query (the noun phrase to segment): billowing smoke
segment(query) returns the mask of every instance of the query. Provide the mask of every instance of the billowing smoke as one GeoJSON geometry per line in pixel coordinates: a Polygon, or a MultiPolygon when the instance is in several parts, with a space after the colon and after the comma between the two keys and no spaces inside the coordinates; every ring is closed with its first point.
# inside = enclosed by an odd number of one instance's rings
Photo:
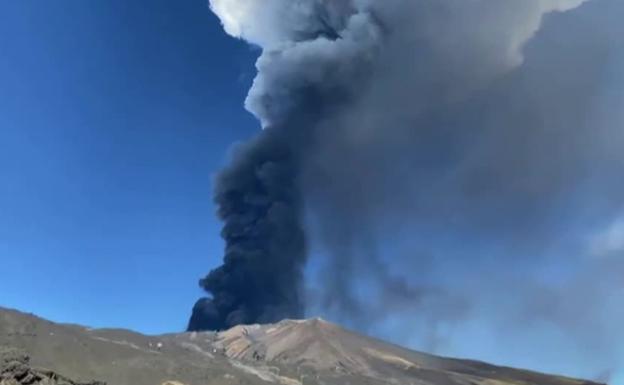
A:
{"type": "Polygon", "coordinates": [[[224,222],[222,235],[226,243],[224,263],[199,282],[212,297],[199,300],[195,306],[188,330],[221,329],[242,323],[269,322],[289,317],[302,317],[304,313],[303,274],[307,253],[303,222],[302,172],[307,152],[315,138],[316,125],[355,98],[358,87],[352,84],[370,73],[375,43],[379,36],[379,28],[369,14],[359,12],[348,2],[323,3],[311,2],[233,2],[213,1],[213,10],[221,17],[228,32],[238,36],[242,33],[252,43],[261,44],[265,50],[257,64],[259,73],[247,101],[248,107],[262,121],[264,128],[257,138],[235,149],[232,162],[217,178],[215,197],[219,216],[224,222]],[[261,16],[268,25],[256,24],[254,18],[261,16]]]}
{"type": "Polygon", "coordinates": [[[302,296],[302,272],[306,259],[306,247],[301,222],[301,197],[296,183],[298,163],[292,146],[286,134],[274,129],[266,131],[256,139],[236,149],[231,165],[219,174],[215,194],[215,201],[219,208],[218,215],[224,222],[222,236],[227,243],[223,266],[212,271],[199,284],[212,295],[213,299],[202,299],[196,304],[189,325],[189,330],[213,329],[218,330],[238,324],[273,321],[286,316],[302,316],[304,310],[302,296]]]}
{"type": "Polygon", "coordinates": [[[610,0],[210,0],[227,33],[263,49],[257,64],[258,73],[245,105],[264,126],[257,138],[235,149],[230,165],[218,176],[215,198],[224,227],[225,263],[200,282],[211,297],[197,302],[189,329],[219,329],[240,323],[266,322],[318,312],[356,328],[428,350],[586,376],[618,375],[623,335],[618,326],[624,321],[621,303],[624,248],[624,155],[624,96],[622,28],[623,1],[610,0]],[[485,341],[509,341],[505,347],[485,341]]]}

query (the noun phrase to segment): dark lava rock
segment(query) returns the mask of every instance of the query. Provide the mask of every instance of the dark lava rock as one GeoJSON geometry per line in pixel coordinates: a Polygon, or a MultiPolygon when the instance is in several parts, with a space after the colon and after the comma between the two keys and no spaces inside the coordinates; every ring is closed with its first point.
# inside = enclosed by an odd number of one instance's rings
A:
{"type": "Polygon", "coordinates": [[[75,382],[52,371],[41,369],[31,368],[29,356],[21,350],[0,346],[0,385],[107,385],[104,383],[95,381],[86,383],[82,382],[75,382]]]}

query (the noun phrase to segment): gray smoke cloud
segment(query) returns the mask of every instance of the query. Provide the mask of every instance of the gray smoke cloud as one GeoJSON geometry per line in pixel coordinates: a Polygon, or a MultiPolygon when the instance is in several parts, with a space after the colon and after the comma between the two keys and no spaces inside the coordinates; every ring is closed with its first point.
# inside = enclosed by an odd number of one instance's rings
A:
{"type": "Polygon", "coordinates": [[[211,297],[197,303],[190,329],[219,329],[239,323],[260,322],[318,312],[359,329],[439,353],[461,355],[597,378],[609,373],[617,377],[624,337],[617,326],[624,321],[621,303],[624,250],[624,156],[622,50],[620,19],[623,6],[619,0],[421,0],[210,0],[211,8],[220,18],[227,33],[262,48],[257,75],[245,105],[265,127],[256,139],[242,146],[217,181],[216,199],[227,245],[224,264],[201,282],[211,297]],[[309,255],[312,259],[306,285],[303,278],[309,255]],[[489,345],[482,340],[503,341],[506,346],[489,345]],[[553,348],[535,347],[546,342],[553,348]]]}

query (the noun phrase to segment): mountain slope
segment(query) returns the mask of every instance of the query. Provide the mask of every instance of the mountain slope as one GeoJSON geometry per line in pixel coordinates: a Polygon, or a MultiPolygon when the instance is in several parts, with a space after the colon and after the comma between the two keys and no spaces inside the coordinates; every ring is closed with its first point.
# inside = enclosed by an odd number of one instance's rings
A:
{"type": "Polygon", "coordinates": [[[0,385],[107,385],[97,381],[85,383],[77,383],[59,374],[49,370],[30,367],[30,359],[28,355],[16,349],[0,346],[0,385]]]}
{"type": "Polygon", "coordinates": [[[113,385],[222,385],[230,384],[327,385],[349,384],[362,385],[408,384],[429,385],[592,385],[594,383],[509,368],[498,367],[479,362],[444,358],[416,352],[360,335],[319,319],[299,321],[287,320],[271,325],[238,326],[224,332],[186,333],[157,336],[147,336],[123,330],[102,329],[98,330],[72,325],[56,324],[34,316],[0,308],[0,345],[22,349],[31,354],[33,365],[49,368],[79,381],[98,379],[113,385]]]}

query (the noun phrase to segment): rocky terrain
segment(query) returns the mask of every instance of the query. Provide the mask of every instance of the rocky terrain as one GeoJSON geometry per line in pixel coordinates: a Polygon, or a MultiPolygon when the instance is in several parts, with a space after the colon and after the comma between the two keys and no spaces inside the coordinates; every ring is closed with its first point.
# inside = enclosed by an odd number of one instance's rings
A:
{"type": "Polygon", "coordinates": [[[95,381],[81,383],[75,382],[50,370],[41,369],[37,369],[30,367],[30,357],[22,351],[5,346],[0,346],[0,385],[107,385],[101,382],[95,381]]]}
{"type": "Polygon", "coordinates": [[[320,319],[302,320],[287,320],[271,325],[238,326],[223,332],[185,333],[156,336],[147,336],[125,330],[95,329],[73,325],[56,324],[31,315],[0,308],[0,345],[5,353],[2,357],[2,385],[40,384],[57,385],[100,385],[92,379],[115,385],[390,385],[595,385],[591,382],[490,365],[481,362],[444,358],[416,352],[354,333],[320,319]]]}

